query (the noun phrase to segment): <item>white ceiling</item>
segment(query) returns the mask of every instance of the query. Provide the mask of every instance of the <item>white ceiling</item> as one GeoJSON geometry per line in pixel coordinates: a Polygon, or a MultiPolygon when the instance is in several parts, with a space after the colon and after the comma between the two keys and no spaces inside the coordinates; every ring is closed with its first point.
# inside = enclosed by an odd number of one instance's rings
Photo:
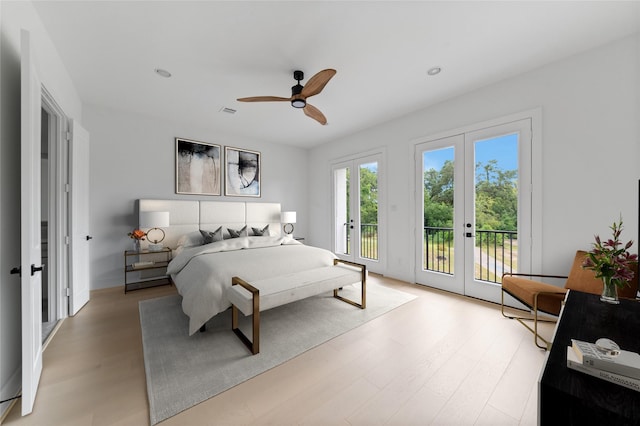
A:
{"type": "MultiPolygon", "coordinates": [[[[639,31],[640,27],[640,1],[527,2],[335,1],[316,2],[300,1],[43,1],[34,3],[84,102],[216,130],[216,134],[309,147],[362,130],[461,94],[639,31]],[[295,68],[305,71],[305,80],[324,68],[335,68],[338,72],[321,93],[309,99],[329,120],[325,127],[285,103],[239,103],[235,98],[262,95],[289,97],[295,68]],[[168,80],[153,73],[158,66],[174,74],[168,80]],[[439,76],[427,77],[427,70],[435,66],[443,67],[439,76]],[[238,111],[233,115],[219,111],[225,106],[238,111]]],[[[213,135],[210,142],[221,142],[213,135]]]]}

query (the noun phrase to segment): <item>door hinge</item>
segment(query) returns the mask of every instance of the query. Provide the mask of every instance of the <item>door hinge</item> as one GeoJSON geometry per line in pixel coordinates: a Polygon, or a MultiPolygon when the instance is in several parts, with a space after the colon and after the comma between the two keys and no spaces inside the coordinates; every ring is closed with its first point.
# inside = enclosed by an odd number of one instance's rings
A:
{"type": "Polygon", "coordinates": [[[71,291],[69,287],[67,287],[66,289],[65,287],[66,296],[69,297],[71,296],[71,291]]]}
{"type": "Polygon", "coordinates": [[[72,133],[68,131],[67,131],[65,136],[67,141],[71,141],[72,137],[72,133]]]}
{"type": "Polygon", "coordinates": [[[70,243],[70,238],[69,236],[65,236],[65,245],[69,245],[70,243]]]}
{"type": "Polygon", "coordinates": [[[70,192],[70,184],[68,183],[66,183],[64,189],[65,192],[68,193],[70,192]]]}

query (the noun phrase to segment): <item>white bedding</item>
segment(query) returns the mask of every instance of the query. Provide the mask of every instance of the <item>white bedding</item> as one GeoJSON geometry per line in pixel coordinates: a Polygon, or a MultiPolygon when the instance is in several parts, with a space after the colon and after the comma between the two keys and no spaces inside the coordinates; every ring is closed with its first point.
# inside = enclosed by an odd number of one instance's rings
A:
{"type": "Polygon", "coordinates": [[[280,237],[241,237],[212,243],[203,246],[184,248],[170,263],[167,270],[175,283],[178,291],[183,298],[182,305],[183,310],[190,318],[189,335],[193,334],[212,317],[229,308],[231,304],[227,301],[226,292],[231,285],[232,276],[238,276],[248,281],[267,278],[333,264],[334,254],[327,250],[304,245],[290,238],[280,237]]]}

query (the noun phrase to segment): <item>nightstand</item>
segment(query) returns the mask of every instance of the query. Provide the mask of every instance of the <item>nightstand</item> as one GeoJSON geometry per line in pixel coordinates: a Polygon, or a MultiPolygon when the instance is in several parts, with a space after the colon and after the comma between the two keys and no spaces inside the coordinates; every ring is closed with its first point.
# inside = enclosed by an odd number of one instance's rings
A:
{"type": "Polygon", "coordinates": [[[170,277],[166,274],[166,268],[171,258],[172,250],[169,248],[164,248],[159,251],[139,250],[141,251],[129,250],[124,251],[124,288],[125,294],[130,291],[166,285],[171,285],[170,277]],[[138,273],[138,278],[134,281],[130,281],[129,275],[133,273],[138,273]]]}

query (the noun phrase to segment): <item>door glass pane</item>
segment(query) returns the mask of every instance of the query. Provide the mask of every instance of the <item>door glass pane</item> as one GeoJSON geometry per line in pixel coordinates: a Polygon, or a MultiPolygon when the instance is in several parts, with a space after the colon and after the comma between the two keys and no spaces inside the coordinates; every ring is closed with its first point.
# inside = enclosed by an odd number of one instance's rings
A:
{"type": "Polygon", "coordinates": [[[454,210],[454,147],[446,148],[423,152],[423,182],[424,186],[423,207],[423,270],[434,271],[449,274],[454,274],[453,214],[454,210]]]}
{"type": "Polygon", "coordinates": [[[478,280],[499,283],[504,272],[517,272],[517,266],[518,170],[518,133],[474,142],[475,166],[475,236],[474,259],[475,269],[474,278],[478,280]]]}
{"type": "Polygon", "coordinates": [[[378,163],[375,162],[359,165],[360,203],[360,256],[367,259],[378,260],[378,163]]]}
{"type": "Polygon", "coordinates": [[[350,248],[350,223],[351,221],[349,203],[350,171],[349,167],[334,169],[334,178],[335,226],[335,252],[339,254],[349,255],[351,251],[350,248]]]}

